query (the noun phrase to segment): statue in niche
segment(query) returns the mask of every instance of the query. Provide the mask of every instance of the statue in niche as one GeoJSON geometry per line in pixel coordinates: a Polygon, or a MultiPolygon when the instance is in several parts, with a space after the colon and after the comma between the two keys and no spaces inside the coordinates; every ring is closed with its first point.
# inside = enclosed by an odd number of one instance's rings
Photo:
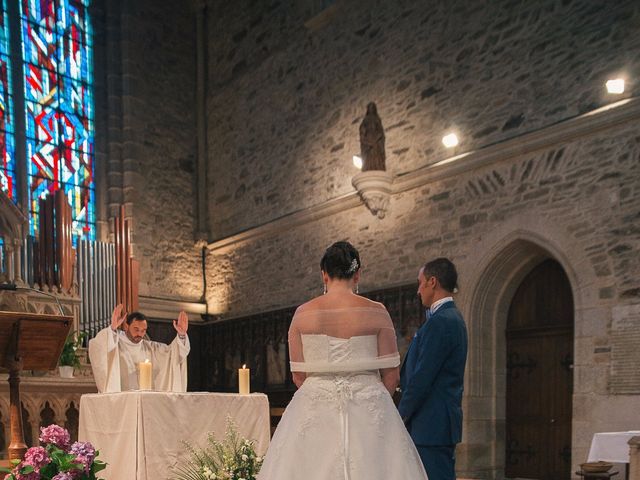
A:
{"type": "Polygon", "coordinates": [[[361,151],[361,155],[363,164],[362,171],[379,170],[386,171],[385,162],[386,158],[385,151],[385,136],[380,117],[378,116],[376,104],[371,101],[367,106],[367,112],[359,128],[361,151]]]}

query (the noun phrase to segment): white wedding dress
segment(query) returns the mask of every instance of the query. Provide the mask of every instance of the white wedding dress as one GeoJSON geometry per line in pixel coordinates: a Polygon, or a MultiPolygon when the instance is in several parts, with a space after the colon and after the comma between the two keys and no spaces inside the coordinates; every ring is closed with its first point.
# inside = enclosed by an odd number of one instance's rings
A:
{"type": "Polygon", "coordinates": [[[304,362],[310,365],[325,365],[320,374],[308,370],[307,377],[286,409],[274,435],[258,478],[264,480],[425,480],[427,476],[418,454],[389,394],[381,381],[378,370],[356,371],[361,366],[379,360],[379,335],[364,335],[341,338],[320,334],[300,334],[304,362]]]}

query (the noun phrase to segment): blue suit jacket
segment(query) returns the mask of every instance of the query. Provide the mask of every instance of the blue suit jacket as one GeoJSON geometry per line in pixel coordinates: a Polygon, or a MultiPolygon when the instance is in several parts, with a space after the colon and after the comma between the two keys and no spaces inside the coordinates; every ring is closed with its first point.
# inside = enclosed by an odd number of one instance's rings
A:
{"type": "Polygon", "coordinates": [[[467,329],[461,314],[453,302],[447,302],[437,309],[430,319],[420,327],[408,350],[401,371],[401,381],[402,397],[398,407],[400,414],[405,421],[411,437],[417,445],[455,445],[461,441],[462,431],[462,405],[463,383],[467,352],[467,329]]]}

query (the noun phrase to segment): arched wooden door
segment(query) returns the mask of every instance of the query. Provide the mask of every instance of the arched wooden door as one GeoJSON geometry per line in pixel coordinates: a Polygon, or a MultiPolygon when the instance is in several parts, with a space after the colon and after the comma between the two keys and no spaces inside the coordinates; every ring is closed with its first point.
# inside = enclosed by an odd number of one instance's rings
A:
{"type": "Polygon", "coordinates": [[[509,309],[506,334],[507,354],[505,475],[510,478],[569,480],[571,476],[571,422],[572,416],[574,309],[570,283],[560,263],[550,259],[545,261],[532,270],[517,289],[509,309]]]}

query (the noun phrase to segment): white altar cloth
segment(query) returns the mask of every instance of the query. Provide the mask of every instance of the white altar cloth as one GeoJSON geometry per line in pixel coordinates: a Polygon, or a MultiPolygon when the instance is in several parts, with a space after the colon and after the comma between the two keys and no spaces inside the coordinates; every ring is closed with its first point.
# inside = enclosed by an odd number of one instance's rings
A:
{"type": "Polygon", "coordinates": [[[270,422],[268,398],[263,394],[242,395],[222,393],[131,392],[82,395],[80,403],[79,440],[91,442],[100,452],[99,459],[108,463],[108,468],[99,474],[106,480],[158,480],[167,478],[170,466],[189,457],[181,441],[185,440],[195,445],[204,447],[208,432],[213,432],[216,439],[224,439],[227,415],[232,418],[241,437],[256,441],[255,445],[258,455],[265,455],[270,437],[270,422]]]}
{"type": "Polygon", "coordinates": [[[640,431],[629,431],[627,432],[606,432],[594,434],[592,440],[588,458],[588,462],[600,461],[604,461],[616,463],[629,463],[629,448],[628,441],[635,436],[640,436],[640,431]]]}

